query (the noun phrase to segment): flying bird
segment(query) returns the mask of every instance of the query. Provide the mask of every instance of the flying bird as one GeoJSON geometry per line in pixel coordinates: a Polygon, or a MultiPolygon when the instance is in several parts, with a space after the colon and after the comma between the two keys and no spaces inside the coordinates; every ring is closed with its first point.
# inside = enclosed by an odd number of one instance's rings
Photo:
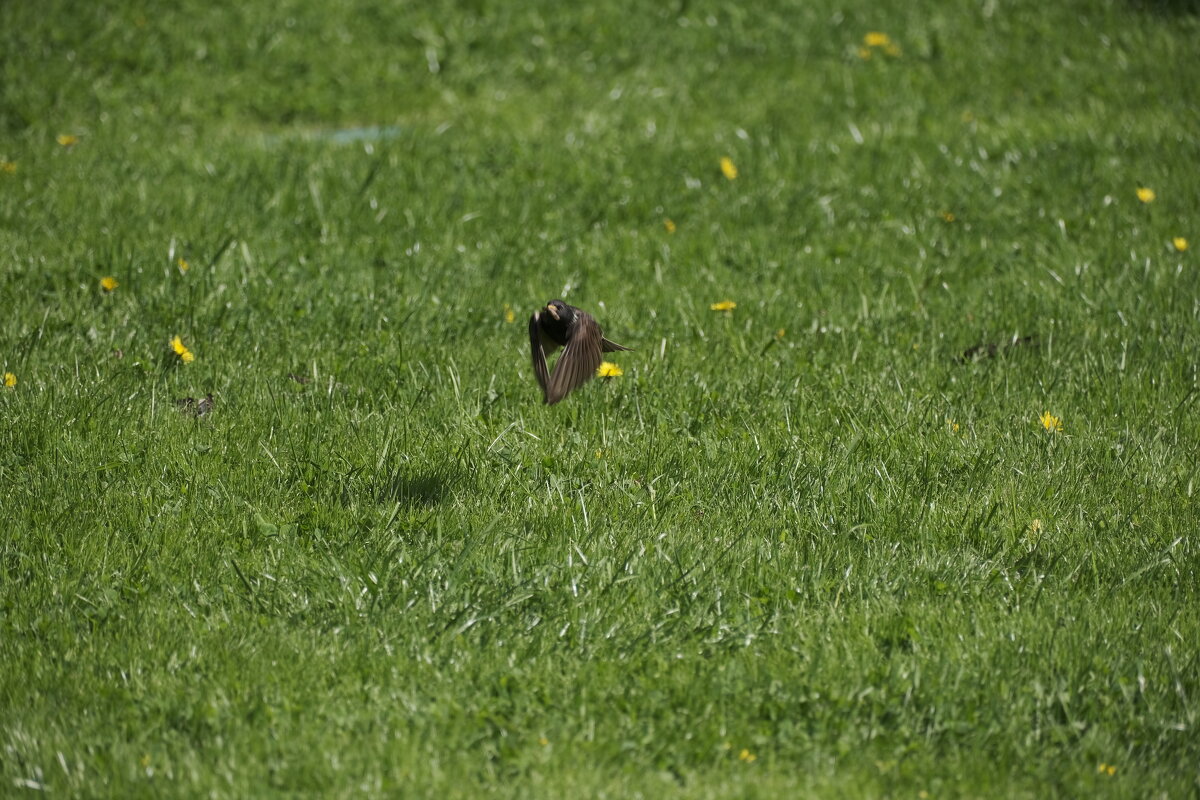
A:
{"type": "Polygon", "coordinates": [[[604,337],[596,320],[589,314],[560,300],[553,300],[530,316],[529,329],[532,361],[535,375],[543,391],[545,404],[555,404],[595,375],[602,361],[602,353],[631,350],[604,337]],[[560,346],[564,348],[551,373],[547,367],[546,354],[555,352],[560,346]]]}

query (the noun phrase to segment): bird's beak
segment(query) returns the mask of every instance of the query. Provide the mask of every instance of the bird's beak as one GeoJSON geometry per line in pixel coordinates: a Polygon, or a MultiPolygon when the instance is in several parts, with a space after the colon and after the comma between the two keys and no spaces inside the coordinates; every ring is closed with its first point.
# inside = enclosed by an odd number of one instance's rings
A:
{"type": "Polygon", "coordinates": [[[552,305],[548,304],[545,309],[557,322],[560,318],[556,308],[552,305]]]}

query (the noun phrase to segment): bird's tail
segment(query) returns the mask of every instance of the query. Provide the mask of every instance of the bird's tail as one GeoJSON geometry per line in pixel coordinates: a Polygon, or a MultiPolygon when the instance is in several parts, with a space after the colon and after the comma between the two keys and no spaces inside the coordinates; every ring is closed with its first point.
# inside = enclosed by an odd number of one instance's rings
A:
{"type": "Polygon", "coordinates": [[[632,351],[633,348],[626,347],[613,342],[606,338],[602,338],[602,352],[627,351],[632,351]]]}

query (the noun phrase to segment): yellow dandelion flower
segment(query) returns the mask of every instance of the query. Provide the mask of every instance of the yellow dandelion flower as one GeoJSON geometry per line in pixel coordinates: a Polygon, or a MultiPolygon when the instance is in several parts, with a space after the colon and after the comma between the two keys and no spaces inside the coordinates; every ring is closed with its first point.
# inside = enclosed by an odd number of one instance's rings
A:
{"type": "Polygon", "coordinates": [[[779,340],[783,339],[786,334],[786,329],[780,327],[775,333],[775,338],[779,340]]]}
{"type": "Polygon", "coordinates": [[[717,311],[730,311],[737,307],[736,301],[728,300],[722,300],[724,301],[717,302],[710,305],[710,310],[717,311]]]}
{"type": "Polygon", "coordinates": [[[739,754],[738,758],[742,761],[749,763],[755,761],[757,757],[751,752],[747,749],[742,749],[739,754]]]}
{"type": "Polygon", "coordinates": [[[939,214],[945,222],[950,223],[954,222],[956,218],[955,214],[948,210],[944,210],[939,214]]]}
{"type": "Polygon", "coordinates": [[[738,171],[736,166],[730,157],[726,156],[721,158],[720,163],[720,168],[724,176],[729,180],[735,180],[738,176],[738,171]]]}
{"type": "Polygon", "coordinates": [[[1143,203],[1152,203],[1156,198],[1156,194],[1153,189],[1145,187],[1139,187],[1136,191],[1137,198],[1143,203]]]}
{"type": "Polygon", "coordinates": [[[60,134],[55,138],[58,144],[64,147],[69,147],[77,144],[79,140],[78,136],[70,134],[60,134]]]}
{"type": "Polygon", "coordinates": [[[4,161],[0,161],[0,171],[8,174],[12,174],[16,172],[17,166],[15,162],[4,161]]]}
{"type": "Polygon", "coordinates": [[[865,60],[869,60],[872,56],[872,52],[869,48],[865,47],[859,47],[857,50],[857,55],[860,59],[865,60]]]}
{"type": "Polygon", "coordinates": [[[101,288],[106,292],[111,292],[121,284],[112,276],[105,276],[100,281],[101,288]]]}
{"type": "Polygon", "coordinates": [[[9,388],[15,387],[17,383],[17,379],[14,373],[10,372],[5,372],[3,378],[3,383],[4,387],[9,388]]]}
{"type": "Polygon", "coordinates": [[[623,369],[618,365],[612,362],[605,361],[601,363],[597,370],[598,377],[606,378],[619,377],[623,375],[623,369]]]}
{"type": "Polygon", "coordinates": [[[1063,425],[1061,419],[1053,415],[1048,410],[1038,418],[1046,431],[1054,433],[1059,433],[1063,432],[1063,425]]]}
{"type": "Polygon", "coordinates": [[[892,41],[886,33],[878,32],[869,32],[864,36],[863,43],[868,47],[887,47],[892,44],[892,41]]]}
{"type": "Polygon", "coordinates": [[[946,423],[948,427],[952,432],[957,433],[960,428],[959,423],[948,417],[946,419],[946,423]]]}
{"type": "Polygon", "coordinates": [[[506,323],[513,323],[515,320],[515,313],[512,307],[508,303],[504,303],[504,319],[506,323]]]}
{"type": "Polygon", "coordinates": [[[675,222],[669,218],[663,220],[663,224],[664,228],[668,234],[672,234],[676,232],[677,227],[675,222]]]}
{"type": "Polygon", "coordinates": [[[173,352],[177,355],[184,364],[191,363],[195,360],[194,354],[183,343],[180,336],[176,335],[171,339],[170,346],[173,352]]]}
{"type": "Polygon", "coordinates": [[[186,273],[190,269],[190,265],[184,258],[180,257],[177,261],[178,268],[182,273],[186,273]]]}
{"type": "Polygon", "coordinates": [[[1172,241],[1173,246],[1177,251],[1182,252],[1188,249],[1189,244],[1187,239],[1183,237],[1175,237],[1172,241]]]}
{"type": "Polygon", "coordinates": [[[1098,765],[1097,772],[1104,775],[1113,776],[1117,770],[1117,766],[1108,764],[1102,762],[1098,765]]]}

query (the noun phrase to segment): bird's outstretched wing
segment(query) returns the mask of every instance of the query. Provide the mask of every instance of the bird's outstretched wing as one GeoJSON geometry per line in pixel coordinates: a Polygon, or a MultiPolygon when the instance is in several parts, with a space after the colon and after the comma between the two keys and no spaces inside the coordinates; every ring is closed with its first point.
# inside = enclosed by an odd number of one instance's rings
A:
{"type": "Polygon", "coordinates": [[[546,360],[546,356],[542,345],[539,321],[540,312],[533,312],[529,322],[529,331],[532,363],[535,375],[544,395],[545,402],[549,402],[548,388],[550,381],[546,360]]]}
{"type": "Polygon", "coordinates": [[[576,311],[575,319],[568,331],[567,343],[563,352],[556,363],[545,393],[545,403],[554,405],[595,375],[602,360],[602,335],[599,325],[588,313],[576,311]]]}

